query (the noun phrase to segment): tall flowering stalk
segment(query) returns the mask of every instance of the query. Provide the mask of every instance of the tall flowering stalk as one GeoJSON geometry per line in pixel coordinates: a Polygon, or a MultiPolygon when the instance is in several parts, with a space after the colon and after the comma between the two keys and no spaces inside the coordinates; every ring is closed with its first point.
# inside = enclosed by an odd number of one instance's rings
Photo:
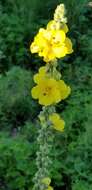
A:
{"type": "Polygon", "coordinates": [[[56,113],[55,106],[56,104],[65,99],[70,95],[71,89],[61,78],[61,74],[57,69],[58,63],[58,59],[72,53],[73,52],[71,40],[66,36],[69,29],[68,30],[66,14],[64,4],[59,4],[61,5],[58,5],[55,11],[53,19],[48,23],[46,28],[40,28],[32,43],[30,47],[31,52],[34,53],[38,53],[38,54],[41,58],[42,56],[47,65],[40,67],[38,73],[34,75],[34,81],[36,84],[36,86],[32,88],[31,94],[34,99],[38,99],[39,104],[42,105],[42,110],[38,116],[41,126],[39,130],[39,134],[37,140],[39,145],[39,149],[37,152],[36,164],[37,166],[37,171],[34,177],[33,182],[34,180],[34,185],[33,190],[53,190],[53,187],[49,185],[51,182],[49,169],[52,165],[52,161],[49,155],[51,150],[52,150],[55,129],[61,132],[63,132],[65,124],[64,120],[60,117],[58,113],[56,113]]]}

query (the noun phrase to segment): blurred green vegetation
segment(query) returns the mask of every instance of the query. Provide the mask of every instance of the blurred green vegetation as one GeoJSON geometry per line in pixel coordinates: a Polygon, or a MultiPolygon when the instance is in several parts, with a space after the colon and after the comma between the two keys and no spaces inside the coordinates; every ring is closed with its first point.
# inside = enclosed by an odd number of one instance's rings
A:
{"type": "Polygon", "coordinates": [[[71,86],[72,92],[69,98],[63,102],[59,103],[57,106],[57,110],[65,120],[66,124],[65,130],[63,134],[56,132],[55,137],[55,141],[53,145],[53,150],[50,155],[54,161],[51,170],[52,185],[58,190],[92,190],[92,23],[92,6],[88,6],[89,0],[49,0],[45,1],[35,0],[6,0],[1,0],[0,3],[0,190],[32,190],[32,179],[36,170],[35,159],[38,146],[36,140],[38,128],[39,127],[36,119],[38,114],[41,109],[37,102],[32,99],[30,91],[33,85],[33,75],[40,65],[44,64],[42,60],[35,55],[32,55],[29,50],[30,43],[40,27],[45,26],[52,17],[55,9],[58,4],[64,2],[67,10],[68,24],[70,30],[68,34],[72,40],[73,43],[74,53],[59,61],[59,70],[61,71],[63,79],[71,86]]]}

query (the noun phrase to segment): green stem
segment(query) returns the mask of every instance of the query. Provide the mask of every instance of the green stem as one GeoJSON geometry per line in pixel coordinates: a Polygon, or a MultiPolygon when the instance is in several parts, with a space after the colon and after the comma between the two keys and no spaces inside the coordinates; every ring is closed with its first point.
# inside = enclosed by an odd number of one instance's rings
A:
{"type": "Polygon", "coordinates": [[[40,112],[39,117],[43,117],[44,119],[45,120],[41,121],[41,129],[40,127],[39,132],[37,140],[39,147],[39,151],[37,151],[37,156],[36,161],[37,171],[35,175],[33,180],[34,184],[33,190],[44,190],[48,187],[46,185],[42,184],[42,179],[46,178],[44,177],[49,177],[50,175],[49,168],[51,168],[52,162],[51,157],[50,159],[49,155],[52,149],[54,136],[53,131],[54,130],[50,129],[50,125],[48,120],[49,114],[50,113],[54,111],[54,107],[50,107],[52,106],[48,107],[43,107],[43,111],[40,112]]]}
{"type": "MultiPolygon", "coordinates": [[[[33,179],[34,185],[33,190],[44,190],[48,188],[49,187],[44,184],[42,182],[43,179],[50,176],[50,169],[52,165],[52,161],[49,155],[52,150],[53,146],[54,134],[49,122],[49,115],[50,115],[55,112],[55,106],[48,106],[46,107],[44,106],[38,117],[40,118],[41,123],[41,127],[40,127],[38,136],[37,140],[39,147],[39,151],[37,151],[37,156],[36,161],[37,171],[33,179]]],[[[47,65],[47,71],[50,75],[52,77],[59,80],[60,78],[60,74],[57,70],[56,68],[57,66],[57,60],[53,61],[55,62],[49,63],[47,65]]]]}

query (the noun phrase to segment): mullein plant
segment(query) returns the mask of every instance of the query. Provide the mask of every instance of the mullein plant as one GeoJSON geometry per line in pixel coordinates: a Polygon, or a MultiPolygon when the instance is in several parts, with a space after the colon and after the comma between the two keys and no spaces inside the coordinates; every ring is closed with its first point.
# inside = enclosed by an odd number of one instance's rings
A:
{"type": "Polygon", "coordinates": [[[37,141],[39,145],[39,149],[37,152],[36,164],[37,166],[37,171],[33,179],[34,184],[33,189],[34,190],[53,190],[53,187],[49,184],[51,184],[50,173],[50,168],[52,165],[52,161],[49,155],[52,150],[55,131],[56,130],[60,132],[63,132],[65,126],[65,122],[56,111],[55,107],[57,103],[67,98],[71,92],[71,88],[61,79],[61,73],[57,70],[58,64],[58,59],[64,57],[68,54],[70,54],[73,52],[71,40],[67,37],[68,28],[67,23],[66,13],[64,4],[59,4],[61,5],[58,5],[55,11],[53,19],[47,24],[46,28],[40,28],[37,34],[34,38],[34,40],[30,46],[30,49],[31,53],[38,53],[38,56],[42,57],[45,63],[46,63],[45,66],[40,67],[38,73],[34,75],[34,81],[36,85],[36,86],[32,88],[31,92],[32,96],[34,99],[38,99],[39,104],[42,105],[42,111],[40,112],[38,117],[40,122],[39,135],[38,133],[37,141]]]}

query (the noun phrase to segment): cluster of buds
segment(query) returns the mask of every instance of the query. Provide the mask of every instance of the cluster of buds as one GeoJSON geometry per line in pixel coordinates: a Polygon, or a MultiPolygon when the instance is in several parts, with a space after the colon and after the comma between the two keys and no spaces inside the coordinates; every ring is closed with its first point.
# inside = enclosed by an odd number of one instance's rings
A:
{"type": "Polygon", "coordinates": [[[61,5],[58,5],[55,11],[54,15],[54,19],[56,22],[63,23],[67,23],[67,17],[65,16],[66,14],[66,12],[64,4],[59,4],[61,5]]]}

